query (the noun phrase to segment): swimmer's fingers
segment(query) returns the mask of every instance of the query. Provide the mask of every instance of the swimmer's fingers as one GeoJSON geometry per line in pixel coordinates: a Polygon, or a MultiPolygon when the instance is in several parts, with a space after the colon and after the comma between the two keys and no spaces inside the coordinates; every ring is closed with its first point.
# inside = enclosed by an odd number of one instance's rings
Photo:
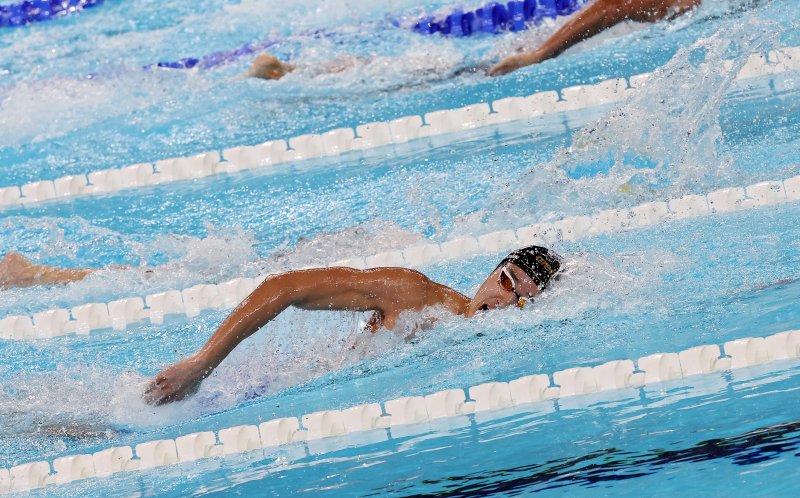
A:
{"type": "Polygon", "coordinates": [[[154,379],[146,389],[142,397],[146,403],[155,406],[159,406],[176,401],[182,400],[195,394],[198,390],[200,386],[199,382],[194,383],[187,385],[180,385],[175,388],[175,384],[165,377],[161,376],[154,379]]]}
{"type": "Polygon", "coordinates": [[[198,382],[197,384],[193,384],[187,388],[186,387],[179,389],[172,389],[169,384],[162,386],[160,392],[158,392],[154,395],[152,405],[159,406],[169,403],[182,400],[195,394],[199,389],[200,386],[198,382]]]}
{"type": "Polygon", "coordinates": [[[514,55],[506,58],[489,69],[486,74],[492,77],[504,75],[514,71],[525,65],[520,55],[514,55]]]}
{"type": "Polygon", "coordinates": [[[142,397],[146,404],[155,405],[161,396],[160,388],[153,383],[150,383],[145,390],[142,397]]]}
{"type": "Polygon", "coordinates": [[[494,77],[504,75],[517,69],[504,61],[490,68],[489,68],[486,74],[491,77],[494,77]]]}
{"type": "Polygon", "coordinates": [[[155,377],[155,378],[148,382],[147,386],[145,389],[145,394],[149,393],[158,388],[166,381],[166,377],[160,374],[155,377]]]}
{"type": "Polygon", "coordinates": [[[195,383],[182,395],[180,399],[183,399],[187,397],[191,397],[195,395],[199,390],[200,386],[200,383],[195,383]]]}
{"type": "Polygon", "coordinates": [[[158,396],[154,398],[151,404],[155,406],[161,406],[170,402],[174,400],[173,396],[170,394],[163,394],[163,393],[158,395],[158,396]]]}
{"type": "Polygon", "coordinates": [[[156,406],[160,406],[162,405],[178,399],[180,399],[167,389],[159,389],[145,394],[143,397],[145,402],[150,405],[156,406]]]}
{"type": "Polygon", "coordinates": [[[144,401],[148,404],[157,406],[163,404],[169,400],[170,385],[166,376],[159,374],[152,380],[148,384],[143,394],[144,401]]]}
{"type": "Polygon", "coordinates": [[[180,400],[192,395],[201,382],[211,371],[199,370],[193,358],[189,357],[167,368],[155,376],[146,387],[142,397],[146,402],[153,405],[160,405],[180,400]]]}
{"type": "Polygon", "coordinates": [[[159,397],[158,393],[149,388],[145,390],[142,396],[144,402],[149,405],[156,405],[159,397]]]}

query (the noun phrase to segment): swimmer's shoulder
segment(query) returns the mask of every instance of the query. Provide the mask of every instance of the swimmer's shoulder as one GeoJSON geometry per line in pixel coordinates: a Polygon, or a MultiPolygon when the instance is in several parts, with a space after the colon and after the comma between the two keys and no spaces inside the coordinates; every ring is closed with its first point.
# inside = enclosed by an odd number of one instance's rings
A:
{"type": "Polygon", "coordinates": [[[437,291],[444,286],[435,282],[423,273],[413,269],[401,267],[380,267],[371,269],[362,270],[363,275],[377,283],[379,282],[389,287],[404,289],[409,292],[422,293],[426,294],[437,291]]]}
{"type": "Polygon", "coordinates": [[[340,266],[342,267],[334,267],[294,271],[290,273],[300,279],[313,281],[319,283],[324,281],[335,282],[341,285],[349,283],[354,285],[371,287],[380,286],[387,288],[401,288],[416,292],[420,291],[435,284],[432,280],[422,273],[412,269],[400,267],[381,267],[362,269],[340,266]]]}
{"type": "Polygon", "coordinates": [[[379,267],[361,270],[355,270],[364,275],[369,275],[381,278],[387,278],[409,280],[414,280],[422,282],[430,282],[431,280],[425,275],[419,271],[403,267],[379,267]]]}

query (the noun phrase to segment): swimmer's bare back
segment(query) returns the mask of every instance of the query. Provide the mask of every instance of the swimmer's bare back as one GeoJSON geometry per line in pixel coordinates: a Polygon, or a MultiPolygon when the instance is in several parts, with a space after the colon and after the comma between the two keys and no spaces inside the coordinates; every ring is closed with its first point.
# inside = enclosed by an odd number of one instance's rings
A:
{"type": "Polygon", "coordinates": [[[269,277],[229,315],[203,347],[196,353],[163,370],[148,383],[144,397],[148,403],[158,405],[182,399],[194,393],[205,378],[244,340],[290,307],[308,310],[374,311],[368,325],[369,331],[376,332],[381,326],[393,330],[401,313],[407,311],[420,311],[427,307],[442,306],[456,314],[466,314],[471,299],[448,287],[434,282],[419,272],[403,268],[378,268],[367,270],[338,267],[295,271],[269,277]]]}

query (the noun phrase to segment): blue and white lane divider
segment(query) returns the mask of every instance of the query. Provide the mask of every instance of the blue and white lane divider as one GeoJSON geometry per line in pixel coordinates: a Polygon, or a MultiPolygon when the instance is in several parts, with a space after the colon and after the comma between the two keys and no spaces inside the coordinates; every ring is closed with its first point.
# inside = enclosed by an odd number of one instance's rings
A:
{"type": "Polygon", "coordinates": [[[196,67],[203,70],[235,62],[242,57],[259,53],[279,43],[279,38],[258,42],[248,43],[232,50],[214,52],[200,57],[190,57],[182,58],[176,61],[167,61],[150,64],[142,67],[143,69],[148,70],[155,68],[182,69],[191,69],[196,67]]]}
{"type": "MultiPolygon", "coordinates": [[[[460,237],[441,243],[428,243],[397,250],[333,262],[328,266],[345,266],[359,269],[386,266],[423,267],[435,263],[487,254],[503,253],[518,247],[534,244],[549,245],[563,241],[573,241],[596,235],[648,227],[664,222],[800,201],[800,175],[783,180],[762,182],[744,187],[723,188],[703,195],[688,195],[666,201],[647,202],[631,208],[603,210],[591,216],[572,216],[553,223],[539,223],[513,230],[492,231],[476,237],[460,237]]],[[[238,278],[217,284],[202,284],[179,290],[170,290],[139,297],[130,297],[105,303],[89,303],[67,308],[52,309],[29,315],[6,316],[0,320],[0,338],[11,340],[48,339],[75,333],[87,334],[94,330],[109,329],[121,330],[146,320],[154,324],[162,324],[166,315],[196,316],[205,310],[234,308],[270,275],[253,278],[238,278]]]]}
{"type": "Polygon", "coordinates": [[[26,0],[22,2],[6,5],[0,5],[0,28],[22,26],[38,22],[46,21],[55,18],[94,7],[102,4],[104,0],[26,0]]]}
{"type": "Polygon", "coordinates": [[[544,20],[570,15],[580,9],[586,4],[588,0],[529,0],[519,1],[515,0],[504,4],[496,2],[490,2],[473,11],[465,11],[461,9],[456,9],[444,16],[424,16],[413,26],[413,30],[418,33],[427,35],[438,34],[447,36],[462,37],[480,34],[491,35],[504,31],[519,31],[526,30],[529,23],[539,24],[544,20]]]}
{"type": "Polygon", "coordinates": [[[528,406],[532,409],[554,400],[600,392],[628,389],[631,397],[647,396],[638,387],[703,374],[753,366],[800,357],[800,330],[789,330],[765,337],[746,337],[719,344],[700,345],[675,353],[656,353],[633,360],[615,360],[591,367],[577,367],[546,374],[529,375],[507,382],[490,382],[462,389],[449,389],[422,396],[405,397],[378,403],[360,405],[341,410],[320,411],[300,416],[275,419],[255,425],[241,425],[218,430],[192,433],[175,438],[143,442],[136,445],[109,448],[90,454],[69,455],[54,459],[31,462],[0,470],[0,493],[24,491],[96,477],[107,477],[119,472],[140,471],[159,467],[189,463],[202,459],[275,449],[282,446],[293,445],[300,450],[300,456],[319,454],[359,443],[347,439],[347,434],[369,432],[368,442],[378,442],[428,431],[427,422],[450,417],[467,416],[517,406],[528,406]],[[336,441],[324,439],[338,436],[336,441]]]}
{"type": "MultiPolygon", "coordinates": [[[[39,180],[24,185],[0,188],[0,209],[16,208],[91,195],[100,195],[149,186],[236,172],[247,169],[264,167],[406,143],[413,140],[448,134],[495,124],[528,119],[544,115],[571,111],[619,102],[646,82],[650,75],[642,74],[626,78],[611,79],[592,85],[573,86],[556,91],[544,91],[525,97],[509,97],[489,103],[478,103],[455,109],[433,111],[422,116],[414,115],[383,122],[366,123],[353,128],[339,128],[324,133],[300,135],[287,140],[279,139],[252,146],[241,146],[184,157],[174,158],[67,176],[53,180],[39,180]]],[[[800,69],[800,47],[788,47],[765,55],[759,54],[751,55],[738,74],[739,80],[800,69]]]]}
{"type": "MultiPolygon", "coordinates": [[[[496,34],[506,31],[525,31],[531,23],[537,25],[548,19],[570,15],[586,5],[586,0],[525,0],[509,2],[505,5],[497,2],[490,2],[475,10],[465,12],[459,8],[445,15],[435,16],[424,16],[411,26],[411,31],[428,35],[436,33],[440,35],[462,37],[483,34],[496,34]]],[[[185,69],[199,68],[203,70],[237,61],[243,56],[255,54],[282,42],[281,37],[243,45],[235,49],[217,52],[199,57],[187,57],[174,61],[164,61],[146,65],[144,69],[158,68],[185,69]]],[[[327,38],[340,36],[337,32],[321,29],[300,32],[298,36],[309,36],[327,38]]],[[[407,23],[387,15],[387,20],[390,25],[399,28],[404,28],[407,23]]]]}

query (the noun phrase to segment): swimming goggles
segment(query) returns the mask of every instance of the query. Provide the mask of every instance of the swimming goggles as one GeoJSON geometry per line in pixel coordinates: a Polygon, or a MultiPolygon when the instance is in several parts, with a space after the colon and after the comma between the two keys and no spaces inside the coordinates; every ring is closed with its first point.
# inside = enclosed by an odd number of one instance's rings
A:
{"type": "Polygon", "coordinates": [[[524,308],[527,303],[534,301],[530,295],[526,297],[521,296],[516,290],[516,282],[513,275],[506,266],[503,266],[498,277],[499,283],[503,289],[514,294],[517,299],[516,307],[524,308]]]}

